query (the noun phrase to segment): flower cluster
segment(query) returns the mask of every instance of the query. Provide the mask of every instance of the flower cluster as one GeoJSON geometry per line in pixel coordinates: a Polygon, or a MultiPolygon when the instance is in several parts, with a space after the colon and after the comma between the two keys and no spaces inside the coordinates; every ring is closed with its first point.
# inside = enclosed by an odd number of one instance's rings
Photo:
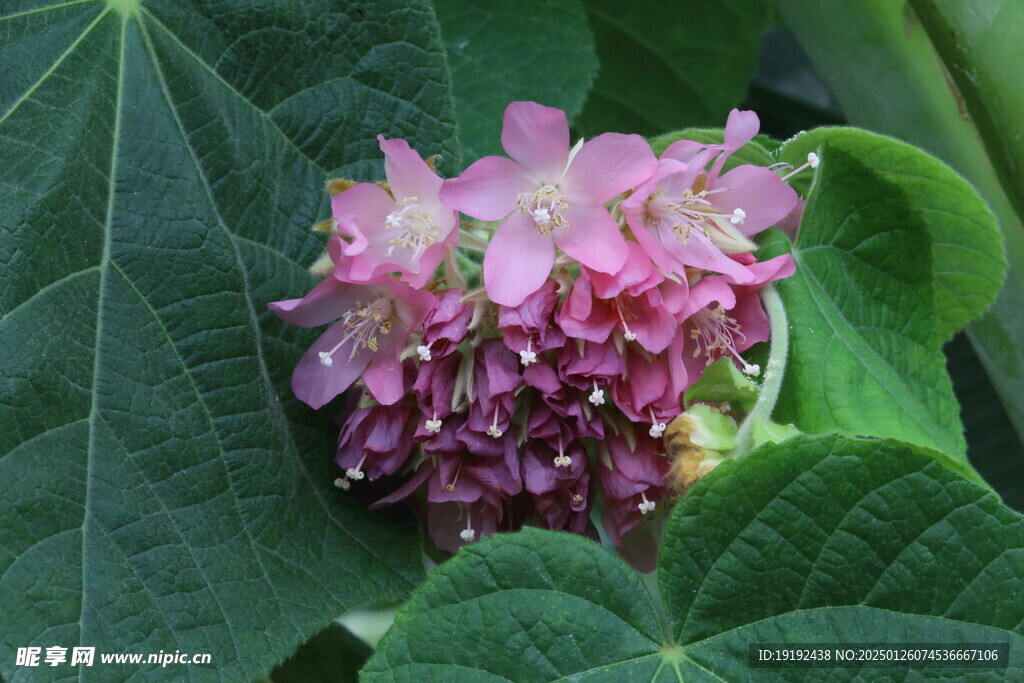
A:
{"type": "Polygon", "coordinates": [[[429,532],[438,547],[450,551],[490,533],[530,522],[581,533],[592,532],[591,510],[599,499],[604,531],[619,546],[642,519],[653,517],[671,491],[663,433],[680,412],[683,393],[710,363],[725,356],[751,376],[759,373],[740,353],[768,337],[768,322],[757,292],[763,284],[791,275],[795,265],[789,255],[758,262],[752,237],[769,226],[794,221],[802,202],[775,169],[742,164],[725,171],[730,156],[755,136],[760,122],[752,112],[732,111],[721,145],[678,140],[657,158],[643,137],[609,133],[571,147],[565,112],[524,101],[507,107],[501,142],[509,157],[483,157],[454,179],[443,180],[404,140],[381,140],[387,184],[358,183],[332,197],[334,233],[328,243],[332,272],[304,298],[269,304],[284,321],[304,326],[331,325],[300,360],[293,376],[294,393],[316,409],[351,387],[360,386],[359,406],[344,414],[336,461],[345,473],[335,483],[344,490],[362,481],[388,477],[398,485],[375,506],[407,499],[425,502],[429,532]],[[467,292],[466,277],[474,249],[482,253],[482,287],[467,292]]]}

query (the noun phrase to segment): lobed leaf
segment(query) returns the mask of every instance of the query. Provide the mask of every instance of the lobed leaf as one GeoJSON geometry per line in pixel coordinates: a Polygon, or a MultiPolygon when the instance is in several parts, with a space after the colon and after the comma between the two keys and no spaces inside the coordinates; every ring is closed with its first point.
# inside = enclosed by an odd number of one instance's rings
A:
{"type": "MultiPolygon", "coordinates": [[[[454,559],[434,570],[404,608],[361,674],[366,681],[449,680],[731,680],[754,675],[747,658],[751,642],[909,642],[1010,643],[1008,668],[976,672],[1014,678],[1024,674],[1019,658],[1024,646],[1024,518],[1002,505],[991,491],[903,443],[828,436],[798,436],[720,465],[693,488],[673,513],[658,563],[665,618],[659,629],[659,610],[637,575],[607,550],[577,536],[533,529],[495,537],[463,549],[454,559]]],[[[893,669],[814,669],[814,680],[891,679],[893,669]]],[[[806,680],[810,669],[757,669],[758,680],[806,680]]],[[[964,669],[932,670],[936,675],[963,675],[964,669]]]]}
{"type": "MultiPolygon", "coordinates": [[[[327,426],[291,397],[287,377],[311,336],[279,323],[264,305],[310,288],[307,270],[323,243],[307,226],[327,209],[322,183],[330,169],[368,178],[381,172],[376,134],[407,135],[424,154],[455,149],[444,57],[432,11],[426,1],[342,6],[326,0],[255,4],[234,0],[47,4],[21,0],[0,10],[0,73],[11,74],[0,89],[0,177],[5,199],[0,205],[0,344],[5,360],[0,382],[0,565],[0,675],[18,679],[30,670],[14,668],[16,646],[94,646],[101,652],[208,652],[221,677],[246,680],[262,675],[344,609],[369,599],[402,597],[423,576],[415,531],[389,524],[333,490],[327,426]]],[[[64,668],[53,673],[86,678],[181,677],[170,668],[64,668]]]]}

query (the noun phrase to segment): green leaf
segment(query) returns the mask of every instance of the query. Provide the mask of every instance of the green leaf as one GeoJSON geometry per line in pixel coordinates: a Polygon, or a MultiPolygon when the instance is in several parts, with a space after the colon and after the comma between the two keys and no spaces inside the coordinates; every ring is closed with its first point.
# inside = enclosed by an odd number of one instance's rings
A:
{"type": "Polygon", "coordinates": [[[684,403],[688,404],[697,401],[734,404],[748,411],[757,400],[759,386],[740,371],[730,359],[723,358],[708,366],[702,373],[699,379],[688,388],[684,395],[684,403]]]}
{"type": "MultiPolygon", "coordinates": [[[[84,645],[108,652],[209,652],[220,676],[240,680],[262,675],[344,609],[371,599],[402,597],[423,577],[415,530],[385,522],[333,488],[332,446],[325,419],[294,401],[288,386],[292,366],[311,339],[310,332],[286,327],[265,309],[268,301],[296,296],[314,284],[306,269],[322,248],[322,238],[307,227],[327,210],[325,172],[342,166],[350,176],[376,176],[381,167],[375,134],[406,134],[423,153],[455,149],[443,51],[428,4],[387,2],[344,8],[329,0],[254,4],[237,0],[203,3],[118,3],[124,14],[99,1],[50,6],[26,0],[5,4],[0,17],[0,72],[11,75],[0,90],[0,171],[5,198],[0,204],[0,338],[5,370],[0,376],[0,569],[0,675],[14,676],[14,647],[84,645]]],[[[144,668],[112,676],[182,677],[183,670],[144,668]]]]}
{"type": "MultiPolygon", "coordinates": [[[[529,529],[471,545],[432,572],[403,609],[362,673],[364,680],[736,680],[754,675],[747,667],[748,645],[761,642],[1010,642],[1009,680],[1024,675],[1019,659],[1024,643],[1024,519],[998,502],[993,492],[900,443],[830,436],[794,438],[719,465],[685,496],[670,520],[658,567],[665,617],[637,575],[607,550],[575,535],[529,529]]],[[[807,670],[762,669],[757,673],[773,679],[806,680],[807,670]]],[[[893,670],[858,670],[861,677],[889,679],[893,670]]]]}
{"type": "Polygon", "coordinates": [[[358,675],[359,670],[372,653],[372,648],[341,625],[332,622],[329,626],[301,645],[291,657],[272,671],[270,678],[273,683],[355,683],[359,680],[358,675]]]}
{"type": "MultiPolygon", "coordinates": [[[[964,100],[928,33],[911,11],[911,4],[879,0],[862,0],[857,3],[824,3],[817,0],[774,0],[787,26],[793,31],[850,122],[916,144],[949,164],[977,188],[997,217],[1004,236],[1010,268],[1003,288],[991,310],[966,329],[1015,426],[1019,449],[1024,436],[1024,340],[1024,240],[1024,225],[1008,194],[1019,194],[1019,187],[1003,187],[985,148],[997,145],[1021,143],[1006,139],[983,140],[964,100]]],[[[1000,79],[999,87],[1012,89],[1022,76],[1018,64],[1005,64],[997,73],[984,77],[1000,79]]],[[[997,51],[1019,49],[1016,42],[988,47],[980,45],[970,49],[997,51]]],[[[984,18],[991,8],[1000,9],[1000,4],[987,3],[978,16],[984,18]]]]}
{"type": "MultiPolygon", "coordinates": [[[[965,460],[965,446],[956,402],[942,355],[935,308],[931,240],[925,221],[903,189],[844,150],[827,143],[820,148],[821,160],[792,251],[798,272],[778,284],[790,323],[790,349],[783,388],[772,419],[793,423],[804,432],[821,433],[838,430],[857,435],[899,438],[965,460]]],[[[765,240],[765,257],[785,251],[789,243],[776,231],[765,240]]]]}
{"type": "Polygon", "coordinates": [[[503,113],[509,102],[529,100],[565,110],[571,120],[581,111],[589,89],[598,73],[598,63],[593,38],[580,0],[493,0],[484,4],[467,0],[433,0],[444,39],[451,72],[463,165],[489,154],[503,154],[500,139],[503,113]]]}
{"type": "Polygon", "coordinates": [[[686,0],[652,10],[650,3],[626,3],[613,0],[591,0],[586,3],[602,69],[577,124],[588,135],[610,130],[649,135],[686,126],[723,126],[728,111],[742,102],[755,67],[761,33],[773,22],[774,14],[767,0],[724,0],[714,3],[686,0]]]}
{"type": "Polygon", "coordinates": [[[802,164],[808,153],[827,143],[831,149],[841,149],[904,190],[921,212],[931,237],[936,296],[935,301],[939,338],[945,341],[968,323],[979,317],[993,302],[1005,276],[1006,261],[998,225],[985,203],[971,186],[941,161],[914,147],[893,139],[853,128],[821,128],[803,133],[786,143],[779,154],[780,160],[796,165],[802,164]]]}

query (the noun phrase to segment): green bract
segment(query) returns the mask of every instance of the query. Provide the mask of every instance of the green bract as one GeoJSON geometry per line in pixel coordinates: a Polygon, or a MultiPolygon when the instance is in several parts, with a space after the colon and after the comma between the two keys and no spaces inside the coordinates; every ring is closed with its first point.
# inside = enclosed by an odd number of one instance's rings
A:
{"type": "MultiPolygon", "coordinates": [[[[740,459],[721,464],[694,487],[673,514],[658,563],[663,610],[655,604],[639,576],[616,557],[587,540],[565,534],[529,529],[471,546],[433,572],[412,597],[362,673],[366,681],[461,680],[735,680],[753,674],[746,667],[750,642],[1010,642],[1011,660],[1006,679],[1024,675],[1017,658],[1024,647],[1024,518],[1000,504],[995,495],[928,457],[895,442],[829,437],[797,437],[777,446],[765,446],[740,459]]],[[[806,680],[807,669],[761,669],[758,674],[769,679],[806,680]]],[[[858,675],[871,679],[891,677],[893,670],[862,669],[858,675]]],[[[852,670],[828,670],[845,678],[852,670]]]]}

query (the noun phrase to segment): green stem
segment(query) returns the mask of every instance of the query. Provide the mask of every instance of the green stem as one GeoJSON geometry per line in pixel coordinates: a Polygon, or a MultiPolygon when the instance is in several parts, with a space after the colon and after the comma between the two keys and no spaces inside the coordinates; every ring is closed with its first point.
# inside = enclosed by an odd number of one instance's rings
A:
{"type": "Polygon", "coordinates": [[[783,382],[789,344],[788,338],[789,332],[787,316],[779,294],[772,285],[767,285],[761,289],[761,298],[770,321],[770,350],[758,399],[738,429],[735,439],[734,455],[741,455],[750,450],[752,443],[752,432],[757,421],[770,419],[778,399],[783,382]]]}

